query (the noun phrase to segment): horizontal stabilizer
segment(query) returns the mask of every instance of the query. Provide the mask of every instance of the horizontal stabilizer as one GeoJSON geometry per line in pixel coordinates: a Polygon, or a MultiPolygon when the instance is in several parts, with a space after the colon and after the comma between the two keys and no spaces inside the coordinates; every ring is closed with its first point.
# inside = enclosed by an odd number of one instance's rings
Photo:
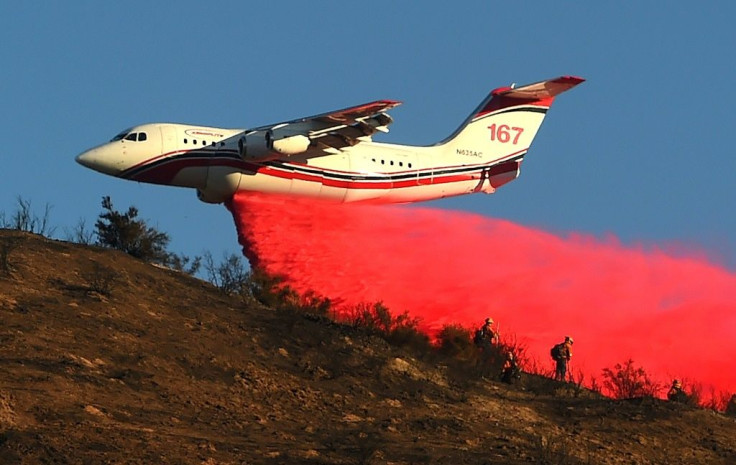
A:
{"type": "Polygon", "coordinates": [[[475,114],[475,118],[501,109],[524,104],[530,104],[550,107],[556,96],[570,89],[583,82],[583,78],[572,76],[562,76],[557,78],[517,87],[512,86],[502,87],[493,90],[488,97],[478,109],[475,114]]]}
{"type": "Polygon", "coordinates": [[[496,89],[491,92],[493,96],[502,96],[510,98],[517,98],[535,100],[543,99],[553,97],[583,82],[583,78],[572,76],[563,76],[558,78],[526,85],[519,87],[504,87],[496,89]]]}

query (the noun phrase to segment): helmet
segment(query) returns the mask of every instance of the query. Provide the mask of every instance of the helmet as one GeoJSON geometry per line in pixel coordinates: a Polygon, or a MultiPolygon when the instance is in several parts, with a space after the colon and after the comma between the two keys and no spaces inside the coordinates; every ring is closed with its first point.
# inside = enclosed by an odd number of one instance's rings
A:
{"type": "Polygon", "coordinates": [[[489,317],[485,319],[485,323],[489,324],[493,324],[494,322],[492,318],[489,317]]]}
{"type": "Polygon", "coordinates": [[[511,352],[510,351],[507,355],[507,359],[509,360],[513,360],[514,358],[514,354],[511,352]]]}
{"type": "Polygon", "coordinates": [[[574,342],[574,341],[572,337],[570,336],[565,336],[565,342],[570,342],[572,345],[574,342]]]}
{"type": "Polygon", "coordinates": [[[673,386],[677,387],[681,387],[681,381],[677,379],[674,379],[673,382],[673,386]]]}

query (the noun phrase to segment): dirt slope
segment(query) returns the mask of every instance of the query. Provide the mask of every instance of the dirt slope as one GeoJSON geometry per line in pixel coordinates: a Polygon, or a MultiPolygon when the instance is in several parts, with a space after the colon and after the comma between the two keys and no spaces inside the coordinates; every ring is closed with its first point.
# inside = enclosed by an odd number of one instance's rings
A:
{"type": "Polygon", "coordinates": [[[736,421],[724,415],[654,400],[616,402],[562,387],[544,393],[533,387],[544,380],[528,380],[523,387],[461,377],[447,361],[390,346],[381,339],[319,318],[253,306],[246,308],[237,300],[224,297],[208,283],[140,262],[121,253],[50,240],[19,232],[0,231],[0,249],[10,252],[0,265],[0,464],[73,463],[271,464],[288,463],[323,464],[393,463],[472,464],[492,463],[609,464],[685,463],[736,464],[736,421]]]}

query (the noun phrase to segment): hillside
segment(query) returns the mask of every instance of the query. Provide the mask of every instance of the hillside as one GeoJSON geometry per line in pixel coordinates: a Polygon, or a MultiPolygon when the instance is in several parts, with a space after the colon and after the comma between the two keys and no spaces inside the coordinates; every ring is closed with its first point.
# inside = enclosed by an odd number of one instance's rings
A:
{"type": "Polygon", "coordinates": [[[210,284],[179,273],[149,265],[118,252],[56,241],[14,231],[0,231],[0,246],[9,251],[0,268],[0,464],[75,463],[268,464],[293,463],[316,464],[451,464],[516,463],[585,464],[736,463],[736,420],[718,413],[651,399],[612,401],[583,391],[528,377],[517,387],[473,376],[434,354],[415,353],[386,344],[385,340],[316,316],[274,310],[228,298],[210,284]]]}

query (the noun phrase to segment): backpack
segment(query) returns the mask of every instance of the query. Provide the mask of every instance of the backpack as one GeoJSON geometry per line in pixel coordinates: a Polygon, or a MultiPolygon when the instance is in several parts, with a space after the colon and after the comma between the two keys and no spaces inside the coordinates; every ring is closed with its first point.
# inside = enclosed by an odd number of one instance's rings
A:
{"type": "Polygon", "coordinates": [[[484,336],[484,332],[483,329],[477,329],[475,332],[473,342],[477,345],[479,345],[483,343],[484,336]]]}
{"type": "Polygon", "coordinates": [[[559,343],[552,347],[550,351],[550,354],[553,359],[558,360],[562,358],[562,347],[565,343],[559,343]]]}

